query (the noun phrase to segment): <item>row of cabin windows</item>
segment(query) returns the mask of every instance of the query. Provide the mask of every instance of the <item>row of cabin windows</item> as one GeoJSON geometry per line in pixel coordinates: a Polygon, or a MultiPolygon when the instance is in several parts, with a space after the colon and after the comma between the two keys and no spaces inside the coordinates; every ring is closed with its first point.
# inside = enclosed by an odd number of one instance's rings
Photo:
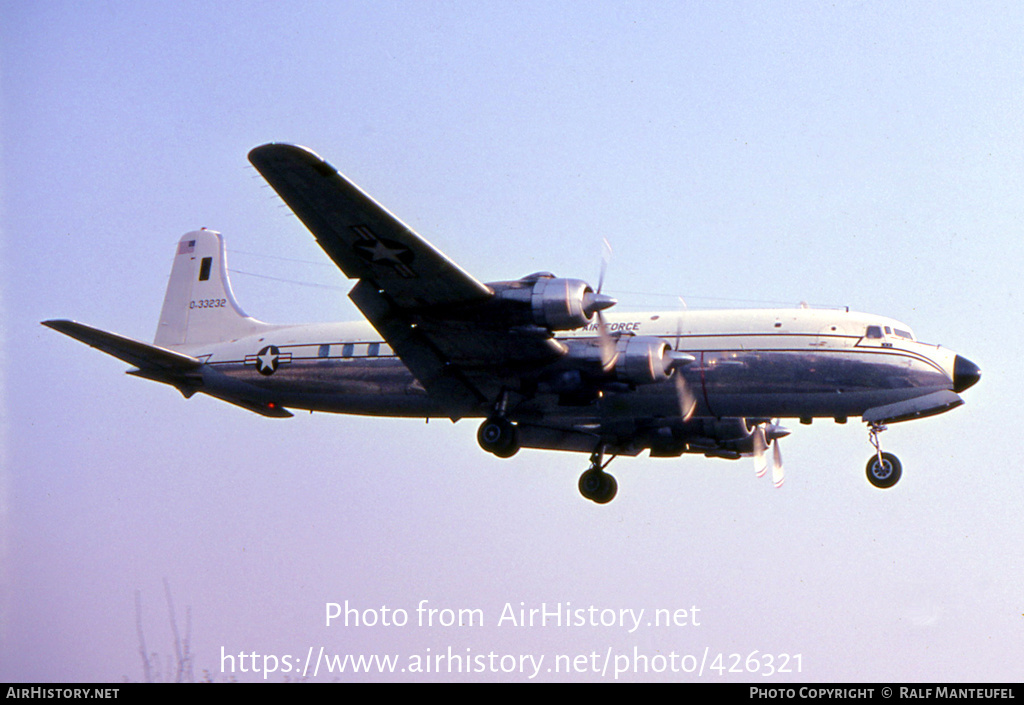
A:
{"type": "MultiPolygon", "coordinates": [[[[911,332],[899,329],[894,329],[889,326],[884,326],[884,335],[892,335],[911,340],[915,340],[911,332]]],[[[365,357],[377,357],[381,355],[382,343],[368,343],[366,347],[365,357]]],[[[883,327],[873,325],[867,327],[866,337],[870,339],[883,339],[883,327]]],[[[355,356],[355,343],[344,343],[342,347],[342,358],[350,358],[355,356]]],[[[330,356],[331,344],[321,344],[318,348],[318,358],[326,358],[330,356]]],[[[393,354],[389,346],[384,345],[384,354],[388,355],[393,354]]]]}
{"type": "MultiPolygon", "coordinates": [[[[393,354],[389,346],[378,343],[370,343],[368,344],[359,344],[360,349],[365,345],[365,354],[359,356],[373,357],[377,357],[382,354],[387,355],[393,354]]],[[[350,358],[355,356],[356,348],[357,344],[351,343],[346,343],[341,345],[342,349],[341,356],[344,358],[350,358]]],[[[318,358],[326,358],[330,356],[331,344],[321,344],[318,348],[318,358]]]]}

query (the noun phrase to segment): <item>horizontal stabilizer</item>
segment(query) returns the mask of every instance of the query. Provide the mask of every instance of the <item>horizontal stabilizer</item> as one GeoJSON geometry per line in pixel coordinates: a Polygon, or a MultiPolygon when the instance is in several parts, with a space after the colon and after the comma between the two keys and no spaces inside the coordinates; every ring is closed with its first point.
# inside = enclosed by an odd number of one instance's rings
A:
{"type": "Polygon", "coordinates": [[[293,413],[284,408],[272,403],[236,398],[229,395],[220,395],[214,392],[208,392],[212,396],[221,400],[240,407],[266,417],[277,418],[288,418],[293,417],[293,413]]]}
{"type": "Polygon", "coordinates": [[[946,412],[963,404],[962,398],[952,391],[945,390],[912,399],[872,408],[865,411],[862,416],[863,422],[879,424],[893,423],[931,416],[946,412]]]}
{"type": "Polygon", "coordinates": [[[197,369],[203,364],[199,359],[164,348],[148,344],[126,337],[69,320],[47,320],[42,324],[144,370],[161,370],[169,372],[185,372],[197,369]]]}

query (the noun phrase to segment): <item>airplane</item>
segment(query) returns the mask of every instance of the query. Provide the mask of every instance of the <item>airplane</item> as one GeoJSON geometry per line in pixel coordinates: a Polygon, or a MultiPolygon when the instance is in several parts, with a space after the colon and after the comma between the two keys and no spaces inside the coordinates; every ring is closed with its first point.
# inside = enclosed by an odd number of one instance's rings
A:
{"type": "Polygon", "coordinates": [[[776,487],[784,481],[779,439],[789,434],[781,419],[846,421],[857,416],[867,425],[873,451],[865,468],[874,488],[892,488],[903,474],[900,459],[882,450],[877,437],[890,424],[944,413],[964,403],[959,394],[980,380],[979,366],[950,350],[918,341],[909,327],[889,318],[837,309],[684,310],[606,315],[618,301],[602,291],[607,260],[602,262],[598,286],[542,271],[514,280],[483,283],[471,276],[314,153],[300,146],[272,143],[251,150],[249,161],[311,232],[332,261],[356,284],[348,294],[367,321],[334,324],[272,325],[246,315],[231,292],[222,235],[203,228],[179,239],[153,345],[69,320],[48,320],[41,323],[135,366],[127,374],[175,386],[186,398],[200,392],[268,417],[291,417],[290,409],[392,417],[483,419],[476,436],[481,448],[504,459],[524,448],[590,453],[590,464],[577,483],[582,496],[601,505],[614,499],[619,484],[606,468],[616,456],[678,457],[688,453],[727,459],[753,457],[758,477],[771,468],[776,487]]]}

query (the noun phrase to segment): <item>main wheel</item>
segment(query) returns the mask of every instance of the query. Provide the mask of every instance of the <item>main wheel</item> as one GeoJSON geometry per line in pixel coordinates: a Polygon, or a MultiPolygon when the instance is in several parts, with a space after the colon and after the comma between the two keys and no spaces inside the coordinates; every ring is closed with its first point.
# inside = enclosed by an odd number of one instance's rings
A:
{"type": "Polygon", "coordinates": [[[901,477],[902,469],[899,459],[893,454],[886,452],[881,452],[881,463],[878,454],[871,456],[866,467],[866,474],[870,483],[877,488],[886,489],[895,485],[901,477]]]}
{"type": "Polygon", "coordinates": [[[617,481],[613,476],[599,469],[590,469],[582,474],[578,484],[581,494],[586,498],[599,504],[609,503],[617,494],[617,481]]]}
{"type": "Polygon", "coordinates": [[[482,423],[478,431],[478,442],[483,449],[499,457],[508,458],[518,452],[519,448],[517,440],[516,427],[509,420],[502,418],[489,418],[482,423]]]}

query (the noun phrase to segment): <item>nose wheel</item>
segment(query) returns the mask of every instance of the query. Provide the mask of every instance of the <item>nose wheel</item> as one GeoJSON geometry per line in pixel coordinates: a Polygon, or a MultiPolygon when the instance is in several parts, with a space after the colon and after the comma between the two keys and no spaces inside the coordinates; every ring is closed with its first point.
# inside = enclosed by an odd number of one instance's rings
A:
{"type": "Polygon", "coordinates": [[[591,456],[591,465],[580,477],[578,485],[581,494],[586,498],[598,504],[605,504],[611,501],[617,495],[617,482],[614,477],[603,470],[614,460],[614,455],[606,461],[602,463],[603,448],[599,448],[591,456]]]}
{"type": "Polygon", "coordinates": [[[902,469],[899,459],[893,454],[886,452],[882,452],[869,459],[866,468],[866,474],[870,483],[877,488],[886,489],[895,485],[901,477],[902,469]]]}
{"type": "Polygon", "coordinates": [[[874,455],[869,458],[866,468],[866,475],[869,482],[875,487],[881,489],[888,489],[895,485],[902,476],[902,464],[894,454],[882,451],[878,439],[878,434],[887,429],[885,425],[870,423],[869,438],[876,451],[874,455]]]}

